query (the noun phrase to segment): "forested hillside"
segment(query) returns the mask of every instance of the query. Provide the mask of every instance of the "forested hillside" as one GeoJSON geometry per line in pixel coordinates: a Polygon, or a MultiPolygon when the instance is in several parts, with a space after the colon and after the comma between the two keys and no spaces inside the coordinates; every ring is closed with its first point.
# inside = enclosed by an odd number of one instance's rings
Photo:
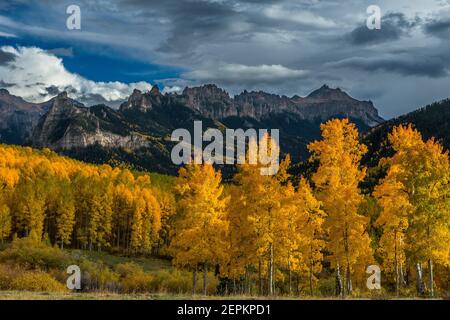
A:
{"type": "Polygon", "coordinates": [[[446,150],[450,150],[450,99],[446,99],[429,105],[407,114],[385,122],[373,128],[366,133],[363,138],[363,142],[369,147],[369,151],[366,157],[367,162],[372,166],[377,165],[380,158],[388,155],[392,155],[392,151],[387,140],[388,134],[392,131],[393,127],[403,124],[411,124],[420,131],[425,139],[435,138],[443,145],[446,150]]]}

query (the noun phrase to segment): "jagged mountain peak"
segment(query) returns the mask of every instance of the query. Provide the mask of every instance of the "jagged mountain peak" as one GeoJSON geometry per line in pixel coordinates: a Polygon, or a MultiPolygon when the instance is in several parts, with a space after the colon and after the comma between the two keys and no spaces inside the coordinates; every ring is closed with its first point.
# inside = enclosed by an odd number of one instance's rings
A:
{"type": "Polygon", "coordinates": [[[134,89],[132,93],[126,102],[122,103],[119,110],[123,111],[131,109],[137,109],[141,111],[145,111],[149,109],[151,109],[152,105],[150,97],[150,95],[142,92],[141,90],[135,89],[134,89]]]}
{"type": "Polygon", "coordinates": [[[142,95],[142,91],[136,88],[135,88],[132,93],[130,97],[138,97],[142,95]]]}
{"type": "Polygon", "coordinates": [[[214,84],[206,84],[201,86],[195,87],[186,87],[183,91],[182,95],[187,96],[197,96],[203,98],[221,98],[230,99],[230,97],[228,93],[223,89],[214,84]]]}
{"type": "Polygon", "coordinates": [[[69,97],[67,92],[65,91],[64,91],[60,93],[55,97],[49,101],[43,104],[44,105],[49,105],[49,113],[61,112],[65,112],[70,111],[73,109],[82,108],[86,108],[83,104],[69,97]]]}
{"type": "Polygon", "coordinates": [[[125,103],[121,104],[120,111],[135,110],[147,112],[155,107],[164,106],[175,104],[183,105],[192,110],[199,113],[203,116],[220,121],[228,117],[248,117],[259,121],[270,117],[275,114],[292,113],[306,120],[312,120],[318,118],[325,120],[333,116],[359,119],[369,127],[380,123],[384,120],[379,117],[377,110],[370,101],[358,101],[339,88],[332,88],[325,84],[306,97],[296,95],[291,98],[286,96],[262,91],[244,91],[236,96],[232,97],[223,89],[214,84],[206,84],[198,87],[186,87],[181,94],[168,94],[162,95],[155,84],[150,92],[144,93],[136,89],[125,103]]]}
{"type": "Polygon", "coordinates": [[[10,95],[9,91],[7,89],[1,88],[0,89],[0,95],[10,95]]]}
{"type": "Polygon", "coordinates": [[[343,91],[339,88],[335,88],[335,89],[331,88],[326,84],[324,84],[321,88],[317,89],[307,96],[307,98],[324,99],[331,99],[335,100],[348,99],[352,99],[347,93],[343,91]]]}
{"type": "Polygon", "coordinates": [[[57,95],[57,99],[68,99],[68,93],[65,91],[62,92],[57,95]]]}
{"type": "Polygon", "coordinates": [[[161,94],[160,90],[158,85],[155,84],[150,91],[150,94],[154,96],[157,96],[161,94]]]}

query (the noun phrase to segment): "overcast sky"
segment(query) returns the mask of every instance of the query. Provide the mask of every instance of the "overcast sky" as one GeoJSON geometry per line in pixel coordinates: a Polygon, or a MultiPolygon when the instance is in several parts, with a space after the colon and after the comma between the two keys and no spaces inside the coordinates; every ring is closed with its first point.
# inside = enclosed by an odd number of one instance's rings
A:
{"type": "Polygon", "coordinates": [[[53,1],[1,0],[0,5],[0,85],[13,93],[34,101],[43,101],[62,90],[68,90],[70,94],[88,104],[102,102],[115,106],[136,87],[146,90],[156,83],[167,91],[176,91],[188,86],[214,82],[233,95],[245,90],[258,90],[287,95],[305,95],[324,84],[344,89],[356,98],[373,101],[383,117],[388,118],[402,114],[434,101],[450,97],[450,0],[162,0],[89,0],[53,1]],[[367,6],[377,4],[383,12],[381,30],[369,30],[366,26],[367,6]],[[81,30],[66,30],[66,7],[76,3],[81,9],[81,30]]]}

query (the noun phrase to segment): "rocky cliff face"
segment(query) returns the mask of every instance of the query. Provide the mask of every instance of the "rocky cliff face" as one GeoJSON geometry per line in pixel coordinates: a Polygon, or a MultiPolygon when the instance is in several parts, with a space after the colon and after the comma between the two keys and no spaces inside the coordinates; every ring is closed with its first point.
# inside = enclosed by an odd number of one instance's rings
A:
{"type": "Polygon", "coordinates": [[[120,107],[120,111],[123,111],[132,109],[136,109],[142,112],[146,112],[152,109],[154,105],[161,105],[163,97],[159,90],[158,86],[154,85],[150,92],[144,94],[142,91],[135,89],[132,94],[127,101],[123,103],[120,107]]]}
{"type": "Polygon", "coordinates": [[[197,111],[203,115],[214,119],[221,120],[232,116],[253,118],[259,121],[269,118],[274,114],[291,113],[296,115],[305,120],[326,120],[333,116],[347,117],[360,119],[364,123],[369,126],[374,126],[384,121],[378,114],[377,110],[370,101],[360,101],[351,97],[346,93],[339,89],[334,89],[330,88],[326,85],[305,97],[296,96],[292,97],[281,96],[267,93],[261,91],[257,92],[244,92],[232,98],[226,92],[214,85],[205,85],[205,86],[194,88],[186,88],[181,95],[176,97],[180,100],[187,106],[197,111]]]}
{"type": "Polygon", "coordinates": [[[22,98],[12,95],[5,89],[0,89],[0,141],[6,143],[19,144],[23,144],[30,139],[33,128],[37,125],[41,116],[48,110],[49,104],[34,104],[26,102],[22,98]]]}
{"type": "Polygon", "coordinates": [[[211,119],[220,121],[230,117],[250,118],[260,121],[266,120],[275,114],[293,113],[301,119],[314,121],[318,119],[323,121],[335,116],[359,119],[368,126],[374,126],[383,122],[376,109],[371,101],[360,101],[351,97],[340,89],[333,89],[325,85],[306,97],[289,97],[266,93],[261,91],[257,92],[249,92],[245,91],[233,98],[225,91],[212,84],[199,87],[187,88],[180,94],[162,95],[156,86],[146,94],[136,89],[127,101],[121,106],[120,111],[133,109],[145,112],[156,106],[175,104],[181,104],[197,112],[203,116],[211,119]]]}
{"type": "Polygon", "coordinates": [[[47,114],[41,120],[34,131],[32,145],[38,147],[47,147],[58,150],[77,148],[83,148],[97,144],[103,147],[110,148],[120,148],[135,149],[145,146],[147,140],[142,136],[128,131],[124,136],[104,129],[102,124],[105,121],[99,117],[89,108],[67,97],[67,93],[64,92],[57,96],[54,100],[47,114]]]}

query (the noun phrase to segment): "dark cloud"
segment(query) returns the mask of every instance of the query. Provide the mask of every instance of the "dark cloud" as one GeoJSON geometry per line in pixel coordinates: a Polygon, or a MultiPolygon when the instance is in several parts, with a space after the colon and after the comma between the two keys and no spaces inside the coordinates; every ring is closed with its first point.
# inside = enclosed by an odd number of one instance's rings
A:
{"type": "Polygon", "coordinates": [[[361,70],[369,72],[380,71],[397,73],[406,76],[424,76],[432,78],[439,78],[448,76],[448,73],[446,69],[448,62],[440,58],[426,57],[414,57],[416,58],[409,57],[399,58],[395,57],[381,58],[370,58],[354,57],[331,63],[328,63],[327,66],[335,68],[347,68],[361,70]]]}
{"type": "Polygon", "coordinates": [[[64,57],[73,57],[73,48],[53,48],[55,49],[48,50],[46,51],[57,56],[64,57]]]}
{"type": "Polygon", "coordinates": [[[355,45],[360,45],[373,44],[392,41],[400,39],[403,36],[408,34],[411,29],[419,23],[419,18],[412,20],[407,19],[403,13],[391,13],[382,17],[381,30],[370,30],[364,23],[360,26],[356,28],[346,36],[349,42],[355,45]]]}
{"type": "MultiPolygon", "coordinates": [[[[336,27],[333,21],[321,16],[321,12],[314,12],[310,11],[304,1],[295,2],[279,0],[249,0],[245,1],[231,0],[217,1],[209,0],[174,0],[156,1],[133,0],[129,1],[119,1],[118,6],[122,12],[127,12],[132,20],[137,20],[139,25],[145,24],[145,19],[158,17],[148,25],[148,30],[161,29],[165,36],[156,50],[167,59],[167,55],[173,55],[179,59],[195,59],[196,62],[204,59],[203,45],[207,47],[213,45],[222,46],[226,44],[243,44],[249,42],[256,34],[275,34],[280,32],[285,35],[302,31],[318,30],[327,27],[336,27]]],[[[148,38],[154,38],[154,34],[150,33],[148,38]]]]}
{"type": "Polygon", "coordinates": [[[15,86],[15,84],[13,83],[9,83],[5,82],[2,80],[0,80],[0,88],[9,88],[15,86]]]}
{"type": "Polygon", "coordinates": [[[450,19],[442,20],[432,20],[425,24],[424,28],[427,33],[435,36],[444,38],[448,40],[450,37],[450,19]]]}
{"type": "Polygon", "coordinates": [[[50,95],[55,96],[59,94],[60,92],[59,88],[55,86],[48,86],[50,87],[46,87],[45,89],[48,95],[50,95]]]}
{"type": "Polygon", "coordinates": [[[86,106],[90,106],[103,104],[116,109],[124,102],[126,101],[126,99],[120,100],[109,101],[105,99],[102,95],[98,94],[92,94],[88,93],[90,94],[85,94],[77,98],[77,100],[86,106]]]}
{"type": "MultiPolygon", "coordinates": [[[[75,51],[73,61],[83,63],[82,56],[86,51],[130,59],[180,70],[177,79],[162,79],[153,81],[181,88],[187,84],[196,85],[211,81],[224,86],[227,91],[236,93],[246,89],[263,90],[279,94],[305,94],[326,82],[331,85],[349,89],[350,94],[359,92],[367,99],[381,97],[379,101],[374,101],[381,111],[388,110],[388,116],[395,115],[395,109],[404,111],[408,108],[414,108],[423,97],[448,95],[450,62],[450,42],[430,40],[426,36],[431,35],[444,39],[450,39],[450,20],[445,18],[445,10],[434,0],[380,0],[376,2],[386,14],[382,17],[382,30],[371,30],[366,28],[366,8],[374,2],[370,0],[109,0],[76,0],[82,11],[82,32],[65,33],[65,6],[75,3],[70,0],[55,1],[51,0],[0,0],[0,8],[22,4],[21,9],[0,11],[2,15],[29,27],[25,30],[7,29],[23,37],[27,34],[47,40],[61,40],[53,43],[61,48],[49,51],[59,56],[70,56],[72,46],[75,51]],[[296,74],[297,70],[309,70],[307,78],[296,74]],[[418,82],[426,93],[415,91],[418,82]],[[266,70],[260,66],[273,66],[266,70]],[[412,92],[407,98],[405,92],[412,92]],[[256,73],[258,67],[262,73],[256,73]]],[[[101,101],[101,97],[89,96],[86,89],[84,102],[101,101]]],[[[147,81],[150,76],[142,72],[142,80],[147,81]]],[[[76,67],[74,71],[84,72],[76,67]]]]}
{"type": "Polygon", "coordinates": [[[229,3],[215,3],[204,1],[169,1],[166,5],[165,9],[171,22],[171,28],[169,36],[158,49],[162,52],[175,53],[187,53],[200,44],[210,40],[217,41],[218,37],[223,38],[230,31],[230,27],[238,14],[229,3]]]}
{"type": "Polygon", "coordinates": [[[2,65],[6,64],[15,59],[15,55],[13,53],[7,52],[0,50],[0,65],[2,65]]]}
{"type": "Polygon", "coordinates": [[[124,100],[110,101],[107,100],[100,94],[85,93],[80,95],[80,92],[71,86],[67,86],[63,88],[59,88],[55,86],[50,86],[45,88],[46,93],[41,93],[42,97],[52,96],[56,96],[62,92],[66,92],[70,95],[77,95],[77,101],[78,101],[87,106],[97,105],[100,104],[104,104],[110,106],[114,108],[120,106],[120,104],[124,102],[124,100]]]}

